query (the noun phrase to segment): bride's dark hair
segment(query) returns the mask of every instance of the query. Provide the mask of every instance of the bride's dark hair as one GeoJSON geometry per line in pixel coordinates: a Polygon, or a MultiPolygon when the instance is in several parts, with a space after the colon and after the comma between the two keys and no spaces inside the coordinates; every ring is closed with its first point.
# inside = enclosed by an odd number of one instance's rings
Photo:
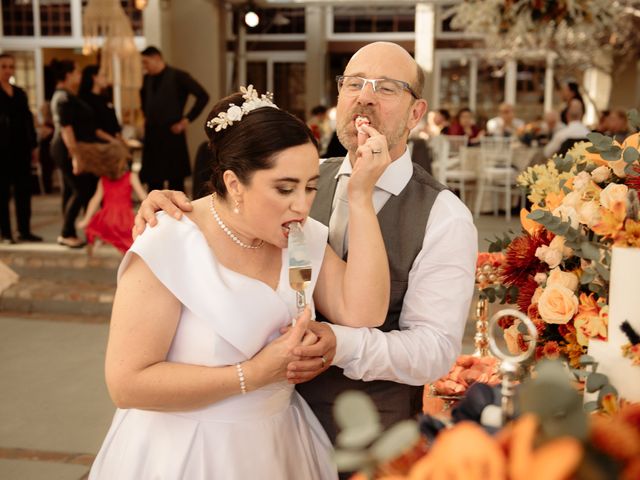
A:
{"type": "Polygon", "coordinates": [[[310,143],[317,149],[318,145],[312,133],[304,122],[286,111],[269,107],[258,108],[244,115],[241,120],[217,132],[206,124],[220,113],[228,111],[230,103],[241,107],[244,101],[242,93],[238,92],[218,101],[209,114],[204,128],[209,139],[212,173],[210,181],[213,191],[224,197],[226,193],[226,187],[223,180],[223,175],[226,170],[232,170],[243,184],[249,184],[254,171],[272,168],[274,156],[285,149],[310,143]]]}

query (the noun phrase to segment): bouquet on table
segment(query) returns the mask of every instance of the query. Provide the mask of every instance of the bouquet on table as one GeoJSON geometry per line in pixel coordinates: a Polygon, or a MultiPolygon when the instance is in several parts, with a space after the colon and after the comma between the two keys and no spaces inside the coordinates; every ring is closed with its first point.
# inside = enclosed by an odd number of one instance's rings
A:
{"type": "MultiPolygon", "coordinates": [[[[602,134],[593,133],[588,135],[590,142],[579,142],[564,156],[555,156],[545,164],[530,167],[518,177],[518,183],[527,190],[531,211],[523,209],[521,213],[522,233],[512,236],[506,234],[491,244],[490,251],[504,252],[504,261],[498,269],[499,285],[489,285],[480,292],[492,301],[500,299],[504,303],[516,303],[519,309],[531,318],[539,331],[535,359],[565,357],[573,368],[580,366],[580,360],[591,338],[606,339],[609,312],[608,299],[612,246],[640,247],[640,224],[638,194],[640,187],[640,133],[631,134],[621,145],[602,134]]],[[[501,323],[509,350],[515,354],[526,349],[526,334],[517,320],[504,319],[501,323]]],[[[630,344],[626,350],[628,356],[638,356],[640,347],[630,344]]],[[[633,125],[640,126],[640,119],[636,111],[629,116],[633,125]]]]}

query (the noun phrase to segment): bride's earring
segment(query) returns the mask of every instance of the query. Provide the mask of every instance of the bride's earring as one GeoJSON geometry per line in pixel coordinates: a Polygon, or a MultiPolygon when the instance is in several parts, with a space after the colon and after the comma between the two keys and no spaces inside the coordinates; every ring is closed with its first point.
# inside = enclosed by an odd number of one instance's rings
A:
{"type": "Polygon", "coordinates": [[[236,199],[235,203],[235,207],[234,205],[233,211],[235,214],[239,214],[240,212],[240,205],[238,201],[236,199]]]}

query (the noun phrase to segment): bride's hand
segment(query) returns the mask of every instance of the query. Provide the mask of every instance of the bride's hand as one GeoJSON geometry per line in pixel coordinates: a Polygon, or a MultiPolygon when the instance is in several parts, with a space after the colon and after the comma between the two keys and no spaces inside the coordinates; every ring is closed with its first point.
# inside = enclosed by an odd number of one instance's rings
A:
{"type": "Polygon", "coordinates": [[[248,362],[247,381],[257,383],[258,388],[259,387],[280,381],[286,380],[287,365],[292,361],[297,360],[299,357],[293,354],[293,349],[300,345],[315,339],[310,337],[304,340],[305,335],[310,322],[311,314],[310,310],[308,306],[298,318],[294,326],[285,333],[268,344],[248,362]]]}

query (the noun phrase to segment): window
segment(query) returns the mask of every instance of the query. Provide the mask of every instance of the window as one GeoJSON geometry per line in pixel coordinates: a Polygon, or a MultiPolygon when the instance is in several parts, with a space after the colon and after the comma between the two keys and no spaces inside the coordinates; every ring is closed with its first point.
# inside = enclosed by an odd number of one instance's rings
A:
{"type": "Polygon", "coordinates": [[[405,32],[414,32],[415,28],[415,6],[379,7],[364,8],[360,6],[356,7],[341,7],[335,6],[333,9],[333,33],[360,33],[405,32]]]}
{"type": "Polygon", "coordinates": [[[71,19],[71,7],[70,0],[40,0],[40,10],[41,36],[72,36],[71,19]]]}
{"type": "Polygon", "coordinates": [[[33,8],[31,2],[26,2],[19,0],[2,0],[2,7],[3,34],[6,36],[34,36],[33,13],[33,8]]]}
{"type": "Polygon", "coordinates": [[[36,84],[35,73],[34,54],[30,51],[22,51],[18,52],[9,52],[15,57],[15,85],[21,88],[26,92],[32,112],[36,112],[36,84]]]}
{"type": "MultiPolygon", "coordinates": [[[[270,8],[266,9],[256,8],[252,10],[258,15],[260,20],[258,25],[252,28],[246,27],[248,34],[305,34],[305,12],[304,8],[270,8]]],[[[233,14],[233,34],[237,35],[237,29],[238,21],[244,21],[245,10],[241,9],[234,9],[233,14]],[[242,16],[242,18],[237,17],[242,16]]]]}

